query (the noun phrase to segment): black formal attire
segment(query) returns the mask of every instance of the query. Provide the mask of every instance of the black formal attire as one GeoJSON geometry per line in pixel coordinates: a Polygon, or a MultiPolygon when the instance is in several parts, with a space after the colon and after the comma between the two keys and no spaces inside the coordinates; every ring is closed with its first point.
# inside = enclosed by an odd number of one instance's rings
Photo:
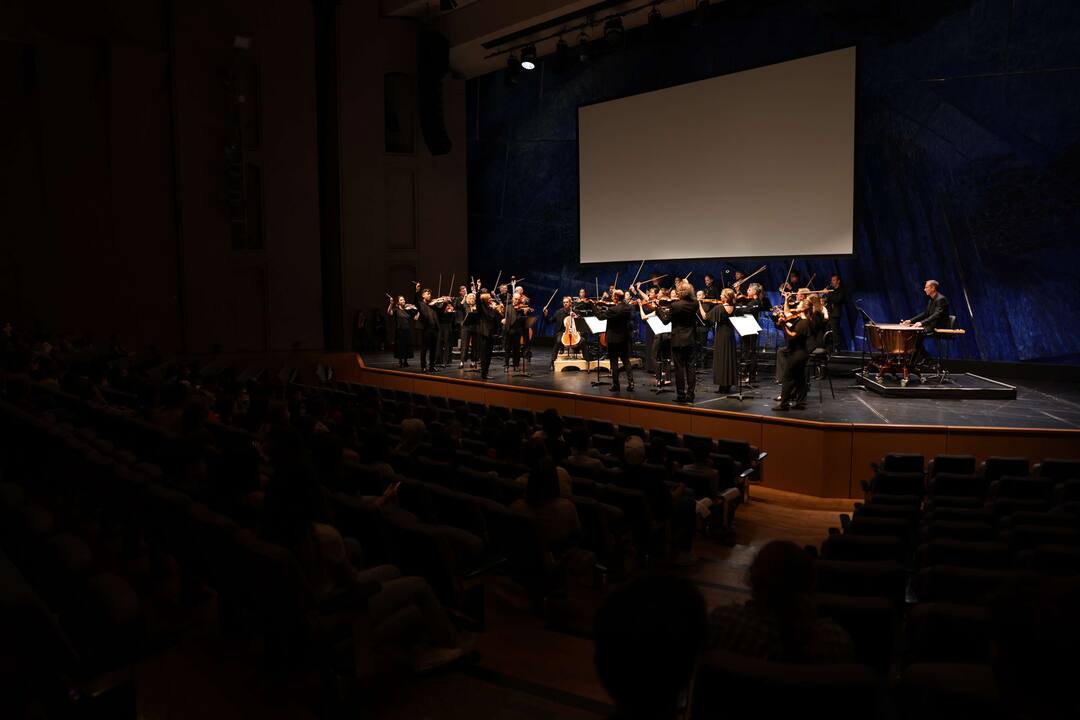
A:
{"type": "MultiPolygon", "coordinates": [[[[808,355],[818,348],[824,347],[824,336],[828,328],[828,324],[822,313],[812,313],[809,318],[806,347],[808,355]]],[[[800,403],[805,402],[808,390],[808,385],[805,381],[800,389],[800,393],[794,400],[800,403]]]]}
{"type": "Polygon", "coordinates": [[[726,308],[732,307],[717,303],[708,311],[707,318],[713,325],[714,338],[713,355],[713,372],[714,382],[721,391],[726,392],[730,387],[738,382],[738,367],[735,337],[735,331],[726,308]]]}
{"type": "Polygon", "coordinates": [[[720,287],[715,282],[711,285],[705,286],[702,289],[705,299],[719,299],[720,295],[720,287]]]}
{"type": "Polygon", "coordinates": [[[606,338],[613,389],[618,389],[620,385],[620,374],[619,361],[621,361],[626,373],[629,388],[633,388],[634,384],[632,370],[630,363],[630,346],[632,335],[632,329],[631,325],[633,318],[631,306],[622,301],[614,304],[599,306],[598,317],[607,321],[606,338]]]}
{"type": "Polygon", "coordinates": [[[924,347],[924,341],[926,336],[932,336],[935,330],[939,328],[947,328],[949,324],[949,304],[947,298],[939,292],[935,297],[929,299],[926,309],[914,317],[910,318],[910,322],[920,322],[927,335],[918,337],[916,343],[915,363],[919,364],[928,359],[929,355],[924,347]]]}
{"type": "Polygon", "coordinates": [[[809,355],[807,347],[808,339],[811,333],[811,321],[803,318],[796,321],[793,328],[794,335],[787,337],[787,361],[785,366],[781,398],[780,402],[784,405],[788,404],[793,400],[801,402],[806,393],[806,375],[805,370],[809,355]]]}
{"type": "Polygon", "coordinates": [[[415,312],[400,307],[395,304],[391,312],[391,318],[393,323],[395,340],[394,349],[394,357],[403,363],[413,357],[412,338],[412,320],[415,312]]]}
{"type": "Polygon", "coordinates": [[[455,318],[454,302],[450,301],[436,306],[438,317],[438,329],[436,358],[439,365],[450,365],[452,332],[455,318]]]}
{"type": "Polygon", "coordinates": [[[433,307],[421,299],[420,293],[415,294],[415,303],[418,309],[418,318],[420,322],[421,335],[420,358],[421,371],[429,369],[434,370],[439,329],[438,311],[433,307]]]}
{"type": "Polygon", "coordinates": [[[461,333],[461,362],[476,362],[478,358],[478,322],[480,317],[475,305],[471,306],[461,302],[458,310],[461,333]]]}
{"type": "MultiPolygon", "coordinates": [[[[739,338],[739,351],[740,359],[744,364],[747,377],[751,382],[755,382],[757,377],[757,355],[760,334],[744,335],[739,338]]],[[[759,313],[766,309],[763,297],[755,300],[747,300],[745,304],[736,306],[735,315],[749,315],[758,318],[759,313]]]]}
{"type": "Polygon", "coordinates": [[[499,332],[499,326],[503,314],[483,303],[477,302],[477,326],[478,350],[481,374],[481,378],[487,380],[493,351],[493,341],[499,332]]]}
{"type": "MultiPolygon", "coordinates": [[[[560,351],[565,347],[562,342],[562,337],[565,331],[565,320],[572,315],[572,311],[562,307],[560,307],[549,319],[554,328],[553,339],[553,346],[550,363],[552,367],[560,351]]],[[[579,346],[584,345],[579,339],[579,346]]],[[[575,323],[579,319],[575,315],[575,323]]],[[[575,330],[578,328],[575,324],[575,330]]]]}
{"type": "Polygon", "coordinates": [[[658,315],[662,321],[672,325],[671,340],[671,350],[674,364],[677,401],[694,401],[696,377],[692,364],[695,340],[695,330],[700,324],[697,301],[681,299],[668,304],[659,306],[658,315]]]}
{"type": "Polygon", "coordinates": [[[526,321],[528,316],[519,310],[514,308],[511,303],[505,306],[505,316],[504,353],[505,363],[508,368],[511,364],[516,370],[520,366],[524,335],[527,331],[526,321]]]}
{"type": "Polygon", "coordinates": [[[650,354],[650,366],[655,376],[658,387],[663,378],[664,361],[671,359],[671,336],[670,332],[656,335],[646,321],[647,332],[652,336],[652,342],[646,346],[650,354]]]}
{"type": "Polygon", "coordinates": [[[830,350],[834,349],[841,342],[840,324],[848,297],[845,287],[833,288],[829,293],[825,295],[825,304],[829,317],[827,323],[828,328],[832,333],[832,341],[830,350]]]}

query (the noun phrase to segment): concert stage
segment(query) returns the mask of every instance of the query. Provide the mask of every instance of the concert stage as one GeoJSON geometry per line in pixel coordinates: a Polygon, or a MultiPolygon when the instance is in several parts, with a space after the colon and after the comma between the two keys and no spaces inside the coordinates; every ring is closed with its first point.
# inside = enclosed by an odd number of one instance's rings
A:
{"type": "Polygon", "coordinates": [[[699,372],[696,400],[692,405],[674,403],[674,392],[652,393],[652,376],[635,369],[636,391],[610,392],[606,372],[601,386],[592,386],[597,374],[570,370],[552,374],[545,362],[531,367],[531,377],[504,374],[501,363],[493,363],[490,381],[481,382],[477,373],[454,368],[431,374],[421,374],[414,359],[410,368],[400,369],[390,352],[357,355],[358,370],[338,373],[339,378],[396,390],[541,411],[550,407],[563,414],[749,441],[769,453],[762,481],[771,487],[823,497],[862,497],[859,481],[870,477],[869,463],[887,452],[921,452],[929,458],[937,454],[1022,455],[1033,458],[1080,456],[1080,390],[1075,383],[1048,381],[1017,381],[1015,400],[971,399],[899,398],[867,393],[850,377],[833,379],[834,400],[826,381],[813,382],[805,411],[773,411],[778,388],[769,378],[756,389],[756,396],[739,401],[716,393],[709,372],[699,372]]]}

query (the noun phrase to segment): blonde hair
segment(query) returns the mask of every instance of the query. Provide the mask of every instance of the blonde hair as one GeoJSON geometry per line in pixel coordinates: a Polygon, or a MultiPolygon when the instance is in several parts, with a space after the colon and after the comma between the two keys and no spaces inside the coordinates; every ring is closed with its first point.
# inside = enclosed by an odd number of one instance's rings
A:
{"type": "Polygon", "coordinates": [[[685,280],[681,280],[676,285],[676,290],[679,297],[683,299],[692,299],[695,295],[695,290],[692,284],[685,280]]]}
{"type": "Polygon", "coordinates": [[[724,288],[720,294],[720,299],[726,304],[733,304],[735,297],[735,291],[731,288],[724,288]]]}

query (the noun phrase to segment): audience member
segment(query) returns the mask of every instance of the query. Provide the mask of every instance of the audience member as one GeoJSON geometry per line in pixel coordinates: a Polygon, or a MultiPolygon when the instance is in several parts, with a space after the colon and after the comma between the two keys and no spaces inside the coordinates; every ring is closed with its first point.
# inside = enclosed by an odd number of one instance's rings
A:
{"type": "Polygon", "coordinates": [[[529,472],[526,488],[525,496],[513,502],[510,507],[512,513],[529,518],[537,529],[542,541],[546,547],[555,551],[566,550],[577,541],[581,533],[580,520],[573,502],[561,496],[557,469],[551,458],[546,458],[529,472]]]}
{"type": "Polygon", "coordinates": [[[845,631],[829,619],[816,617],[813,594],[815,575],[813,559],[793,542],[776,540],[768,543],[760,550],[750,566],[748,581],[751,589],[751,601],[719,607],[710,615],[710,646],[763,660],[792,663],[821,664],[855,662],[853,642],[845,631]]]}
{"type": "Polygon", "coordinates": [[[611,594],[597,613],[594,624],[595,664],[600,680],[616,704],[616,717],[622,720],[662,720],[678,716],[687,706],[690,683],[703,647],[706,633],[706,605],[700,591],[686,579],[655,575],[638,580],[611,594]]]}

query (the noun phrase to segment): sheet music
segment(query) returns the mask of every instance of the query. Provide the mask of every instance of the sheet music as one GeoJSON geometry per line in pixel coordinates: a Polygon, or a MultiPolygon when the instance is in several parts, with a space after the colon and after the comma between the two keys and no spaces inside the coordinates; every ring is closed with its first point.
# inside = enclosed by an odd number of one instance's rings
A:
{"type": "Polygon", "coordinates": [[[584,320],[591,333],[599,333],[606,332],[607,319],[602,320],[594,316],[585,316],[584,320]]]}
{"type": "Polygon", "coordinates": [[[756,335],[761,332],[761,328],[754,316],[750,315],[733,315],[728,318],[740,337],[751,335],[756,335]]]}
{"type": "Polygon", "coordinates": [[[647,318],[647,323],[654,333],[656,335],[671,333],[672,327],[670,323],[663,323],[660,318],[654,315],[654,316],[647,318]]]}

